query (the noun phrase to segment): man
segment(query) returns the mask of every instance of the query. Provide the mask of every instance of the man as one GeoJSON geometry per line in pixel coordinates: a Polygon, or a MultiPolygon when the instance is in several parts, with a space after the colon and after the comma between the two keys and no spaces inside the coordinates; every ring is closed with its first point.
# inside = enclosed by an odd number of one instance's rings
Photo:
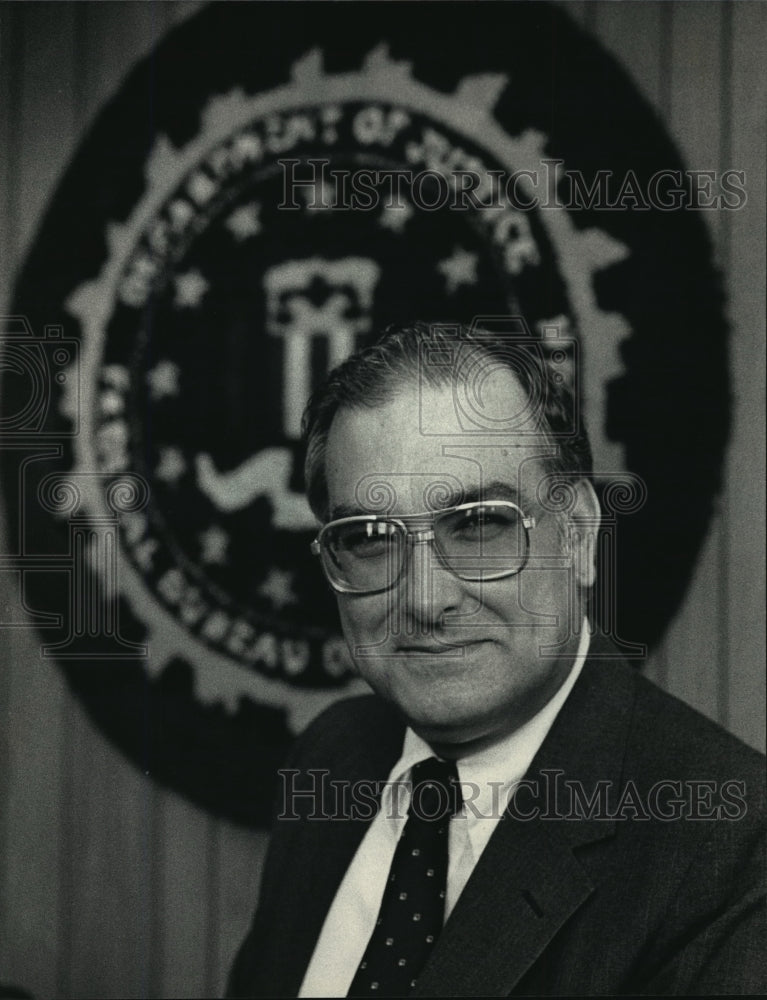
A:
{"type": "Polygon", "coordinates": [[[340,365],[310,402],[305,418],[308,498],[322,525],[314,546],[337,597],[345,636],[358,671],[376,693],[334,705],[303,734],[288,764],[255,920],[231,971],[229,994],[285,996],[699,994],[760,992],[764,987],[762,758],[715,725],[653,686],[622,661],[606,636],[591,635],[587,604],[594,581],[599,504],[591,482],[591,453],[569,392],[523,338],[417,326],[389,330],[380,342],[340,365]]]}

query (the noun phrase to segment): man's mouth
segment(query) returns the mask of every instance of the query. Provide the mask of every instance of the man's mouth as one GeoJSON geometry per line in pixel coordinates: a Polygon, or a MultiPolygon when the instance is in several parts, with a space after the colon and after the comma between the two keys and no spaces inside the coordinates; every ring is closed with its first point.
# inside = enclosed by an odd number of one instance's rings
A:
{"type": "Polygon", "coordinates": [[[455,641],[440,643],[420,643],[412,642],[399,644],[396,649],[397,653],[416,656],[418,655],[427,656],[441,655],[460,656],[465,648],[482,644],[480,640],[468,640],[464,642],[455,641]]]}

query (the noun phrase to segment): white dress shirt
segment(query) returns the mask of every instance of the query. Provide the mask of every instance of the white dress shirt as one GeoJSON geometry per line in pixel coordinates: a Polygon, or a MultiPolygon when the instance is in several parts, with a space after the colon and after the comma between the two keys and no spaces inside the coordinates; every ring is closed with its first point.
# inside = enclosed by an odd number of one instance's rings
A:
{"type": "MultiPolygon", "coordinates": [[[[299,993],[299,997],[345,997],[374,928],[398,838],[404,826],[409,802],[409,776],[415,763],[435,755],[429,745],[408,727],[405,734],[402,755],[393,768],[382,793],[381,806],[364,837],[342,881],[329,910],[299,993]]],[[[581,672],[589,647],[588,625],[584,621],[578,653],[568,677],[550,701],[522,727],[494,745],[457,761],[458,773],[464,795],[463,809],[451,819],[449,833],[449,856],[444,919],[449,916],[502,815],[514,786],[522,779],[581,672]]]]}

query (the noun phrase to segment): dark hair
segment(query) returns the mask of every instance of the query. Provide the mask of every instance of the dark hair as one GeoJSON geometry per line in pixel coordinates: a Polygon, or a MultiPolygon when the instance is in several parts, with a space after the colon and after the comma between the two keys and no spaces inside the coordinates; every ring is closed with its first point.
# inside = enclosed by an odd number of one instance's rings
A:
{"type": "MultiPolygon", "coordinates": [[[[437,387],[455,384],[461,369],[476,367],[479,361],[482,374],[487,374],[488,364],[501,365],[511,370],[525,391],[530,407],[525,419],[535,416],[537,429],[556,452],[543,460],[550,473],[575,473],[590,480],[592,473],[591,447],[582,421],[576,411],[573,396],[565,380],[554,372],[543,358],[539,342],[530,337],[526,324],[520,320],[508,327],[514,332],[495,333],[479,328],[417,322],[407,326],[395,325],[388,327],[377,342],[359,351],[335,368],[311,397],[304,412],[302,427],[305,450],[305,484],[310,507],[321,520],[327,520],[328,506],[325,461],[327,435],[339,409],[374,408],[391,400],[403,386],[415,383],[437,387]]],[[[479,373],[468,371],[461,378],[476,378],[479,373]]]]}

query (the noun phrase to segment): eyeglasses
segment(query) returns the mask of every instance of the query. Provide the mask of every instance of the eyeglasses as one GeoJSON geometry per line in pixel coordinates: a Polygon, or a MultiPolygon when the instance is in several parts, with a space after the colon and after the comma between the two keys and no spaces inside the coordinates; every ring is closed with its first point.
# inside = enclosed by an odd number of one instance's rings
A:
{"type": "Polygon", "coordinates": [[[343,518],[326,523],[310,546],[312,553],[321,557],[323,569],[333,589],[341,593],[370,594],[388,590],[399,581],[405,566],[408,540],[412,545],[432,541],[435,553],[443,565],[462,580],[476,582],[497,580],[517,574],[524,569],[529,553],[529,531],[535,527],[535,519],[527,517],[517,505],[508,500],[467,503],[438,511],[396,516],[364,515],[343,518]]]}

